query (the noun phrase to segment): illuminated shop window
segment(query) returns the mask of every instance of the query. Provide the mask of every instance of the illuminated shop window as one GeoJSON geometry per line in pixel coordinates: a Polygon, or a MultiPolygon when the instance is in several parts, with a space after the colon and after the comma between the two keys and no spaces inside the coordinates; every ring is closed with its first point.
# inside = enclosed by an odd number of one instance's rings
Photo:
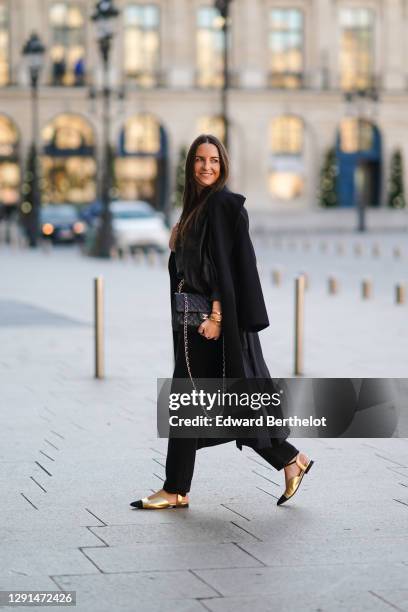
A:
{"type": "Polygon", "coordinates": [[[349,90],[358,89],[363,90],[372,86],[374,78],[374,33],[375,17],[374,13],[371,9],[361,8],[349,8],[340,10],[341,43],[340,48],[340,72],[341,86],[343,90],[349,90]]]}
{"type": "Polygon", "coordinates": [[[83,85],[85,81],[85,19],[83,7],[77,3],[57,2],[51,5],[50,9],[51,45],[50,51],[51,67],[51,83],[54,85],[64,86],[83,85]]]}
{"type": "Polygon", "coordinates": [[[302,85],[303,71],[303,47],[304,27],[303,12],[297,9],[272,9],[270,13],[269,47],[270,67],[270,85],[279,88],[297,88],[302,85]]]}
{"type": "Polygon", "coordinates": [[[305,187],[303,153],[304,126],[302,120],[297,117],[288,115],[276,118],[271,122],[270,129],[270,161],[268,177],[268,182],[269,192],[275,197],[284,200],[289,200],[294,199],[302,195],[305,187]]]}
{"type": "Polygon", "coordinates": [[[202,134],[211,134],[215,136],[223,142],[225,137],[225,123],[223,117],[219,116],[203,116],[198,120],[197,127],[197,135],[202,134]]]}
{"type": "Polygon", "coordinates": [[[160,19],[160,14],[159,7],[151,4],[127,5],[124,10],[124,64],[125,76],[143,87],[151,87],[157,85],[159,78],[159,69],[160,61],[159,57],[160,49],[160,35],[159,31],[160,19]]]}
{"type": "Polygon", "coordinates": [[[0,115],[0,158],[8,158],[12,157],[16,154],[16,150],[18,145],[18,133],[16,128],[13,122],[6,116],[0,115]]]}
{"type": "Polygon", "coordinates": [[[160,161],[161,157],[161,134],[160,125],[154,117],[146,114],[132,117],[127,120],[121,133],[120,146],[120,153],[115,162],[115,169],[119,194],[120,198],[132,200],[142,199],[155,204],[157,193],[157,184],[161,167],[160,161]]]}
{"type": "Polygon", "coordinates": [[[4,0],[0,0],[0,87],[9,84],[9,41],[10,43],[9,34],[8,11],[8,3],[4,0]]]}
{"type": "Polygon", "coordinates": [[[44,143],[42,160],[43,180],[43,201],[47,203],[72,203],[81,204],[94,201],[96,197],[96,176],[97,166],[95,158],[95,146],[93,129],[85,119],[80,116],[68,113],[59,115],[42,130],[42,138],[44,143]]]}
{"type": "Polygon", "coordinates": [[[197,86],[205,88],[218,87],[222,87],[224,81],[223,68],[223,60],[225,40],[224,34],[222,29],[223,25],[223,18],[218,10],[210,6],[198,8],[197,15],[197,86]]]}
{"type": "Polygon", "coordinates": [[[373,125],[367,120],[355,118],[347,118],[342,120],[340,127],[340,144],[341,150],[345,153],[355,153],[359,151],[370,151],[373,147],[375,133],[373,125]]]}
{"type": "Polygon", "coordinates": [[[0,205],[14,205],[19,202],[20,192],[20,167],[18,161],[18,153],[19,137],[18,132],[13,122],[7,117],[0,115],[0,205]]]}

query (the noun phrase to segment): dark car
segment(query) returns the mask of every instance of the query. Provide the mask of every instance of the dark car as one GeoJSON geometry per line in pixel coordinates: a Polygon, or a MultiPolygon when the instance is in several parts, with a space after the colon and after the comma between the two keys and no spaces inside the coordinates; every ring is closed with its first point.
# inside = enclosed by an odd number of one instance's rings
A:
{"type": "Polygon", "coordinates": [[[81,220],[76,206],[69,204],[49,204],[41,207],[40,220],[41,233],[43,238],[52,240],[54,243],[61,242],[68,242],[79,241],[83,239],[85,235],[87,227],[85,222],[81,220]]]}

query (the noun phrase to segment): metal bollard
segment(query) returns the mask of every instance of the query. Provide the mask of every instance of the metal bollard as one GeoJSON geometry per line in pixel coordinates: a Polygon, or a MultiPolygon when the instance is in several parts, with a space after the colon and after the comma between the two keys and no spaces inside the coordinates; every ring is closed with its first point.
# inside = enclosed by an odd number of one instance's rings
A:
{"type": "Polygon", "coordinates": [[[155,249],[153,248],[147,248],[146,250],[145,248],[145,253],[146,259],[149,265],[155,265],[157,257],[157,253],[155,249]]]}
{"type": "Polygon", "coordinates": [[[100,379],[104,378],[104,331],[103,327],[104,313],[104,282],[103,277],[98,277],[94,279],[94,325],[95,347],[95,378],[100,379]]]}
{"type": "Polygon", "coordinates": [[[160,250],[158,253],[159,263],[161,266],[166,267],[168,266],[169,255],[169,251],[165,250],[160,250]]]}
{"type": "Polygon", "coordinates": [[[137,264],[141,263],[144,259],[144,250],[138,247],[136,248],[135,248],[133,252],[134,254],[134,260],[136,264],[137,264]]]}
{"type": "Polygon", "coordinates": [[[301,275],[295,279],[295,325],[294,368],[294,375],[299,376],[303,375],[303,345],[304,323],[304,277],[301,275]]]}
{"type": "Polygon", "coordinates": [[[342,255],[344,254],[344,244],[340,243],[338,243],[336,249],[337,254],[342,255]]]}
{"type": "Polygon", "coordinates": [[[320,249],[322,252],[326,252],[327,250],[327,243],[325,241],[321,241],[323,242],[320,242],[320,249]]]}
{"type": "Polygon", "coordinates": [[[354,247],[354,253],[357,257],[358,256],[362,255],[362,245],[360,244],[355,244],[354,247]]]}
{"type": "Polygon", "coordinates": [[[397,284],[395,288],[396,304],[404,304],[406,300],[406,289],[405,285],[401,284],[397,284]]]}
{"type": "Polygon", "coordinates": [[[329,277],[328,282],[328,288],[329,294],[331,294],[333,295],[338,293],[338,284],[337,279],[333,277],[329,277]]]}
{"type": "Polygon", "coordinates": [[[364,279],[362,282],[362,295],[363,299],[368,299],[372,297],[372,281],[369,279],[364,279]]]}
{"type": "Polygon", "coordinates": [[[112,247],[110,250],[110,255],[111,259],[116,260],[120,258],[120,250],[116,247],[112,247]]]}
{"type": "Polygon", "coordinates": [[[129,247],[124,247],[122,250],[122,257],[124,260],[129,262],[132,263],[133,256],[132,249],[129,247]]]}
{"type": "Polygon", "coordinates": [[[304,280],[304,289],[307,290],[308,290],[310,285],[310,281],[308,273],[301,271],[299,274],[303,276],[304,280]]]}
{"type": "Polygon", "coordinates": [[[19,248],[23,249],[27,249],[29,246],[29,241],[27,236],[23,235],[21,235],[21,239],[19,244],[19,248]]]}
{"type": "Polygon", "coordinates": [[[373,257],[379,257],[380,255],[380,248],[378,244],[377,243],[373,245],[372,249],[372,253],[373,257]]]}
{"type": "Polygon", "coordinates": [[[393,254],[394,258],[401,258],[401,249],[399,247],[395,247],[393,250],[393,254]]]}
{"type": "Polygon", "coordinates": [[[272,283],[276,286],[280,286],[282,281],[282,274],[280,270],[275,269],[275,270],[272,271],[272,283]]]}

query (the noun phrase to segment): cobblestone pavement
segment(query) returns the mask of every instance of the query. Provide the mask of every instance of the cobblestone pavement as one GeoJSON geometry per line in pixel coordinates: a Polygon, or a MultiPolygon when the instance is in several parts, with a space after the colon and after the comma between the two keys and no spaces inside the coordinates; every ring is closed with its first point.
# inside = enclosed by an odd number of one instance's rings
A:
{"type": "MultiPolygon", "coordinates": [[[[148,512],[130,510],[129,502],[162,486],[167,440],[156,439],[155,418],[156,377],[171,376],[172,354],[169,320],[167,262],[101,261],[84,258],[72,247],[33,252],[2,247],[0,251],[0,392],[1,410],[0,447],[1,513],[0,588],[4,590],[76,590],[78,612],[195,610],[228,611],[319,611],[408,610],[408,441],[404,439],[294,439],[294,443],[316,460],[297,497],[280,508],[275,504],[283,489],[283,477],[245,446],[241,454],[232,443],[199,451],[189,509],[148,512]],[[92,278],[102,273],[106,286],[106,380],[93,380],[92,278]]],[[[365,238],[362,255],[353,255],[354,237],[343,237],[345,254],[335,252],[338,240],[320,235],[307,246],[300,240],[284,241],[281,246],[265,238],[255,244],[272,326],[260,334],[265,356],[273,377],[291,376],[293,365],[293,278],[301,269],[309,273],[310,286],[306,294],[305,376],[407,377],[407,305],[394,304],[393,284],[407,281],[408,249],[403,235],[378,236],[382,254],[373,257],[371,239],[365,238]],[[361,300],[359,282],[368,273],[374,281],[373,299],[361,300]],[[330,272],[339,276],[340,293],[328,296],[325,282],[330,272]],[[271,285],[271,269],[281,266],[283,274],[282,286],[271,285]],[[392,255],[394,246],[402,248],[402,258],[392,255]],[[320,241],[326,239],[328,247],[322,252],[320,241]]]]}

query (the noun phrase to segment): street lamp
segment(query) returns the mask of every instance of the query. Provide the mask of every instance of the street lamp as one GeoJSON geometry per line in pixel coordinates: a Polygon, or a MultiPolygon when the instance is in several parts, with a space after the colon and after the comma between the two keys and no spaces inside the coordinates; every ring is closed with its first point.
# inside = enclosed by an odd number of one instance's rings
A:
{"type": "Polygon", "coordinates": [[[96,26],[96,33],[103,64],[103,115],[102,119],[103,145],[101,188],[102,214],[96,238],[95,254],[100,257],[109,258],[113,244],[112,220],[110,208],[110,191],[111,187],[110,152],[111,96],[112,92],[109,82],[109,63],[111,47],[111,42],[115,33],[115,27],[119,11],[114,5],[113,0],[99,0],[96,4],[92,18],[96,26]]]}
{"type": "Polygon", "coordinates": [[[221,95],[222,114],[225,132],[224,141],[225,146],[228,150],[229,142],[229,125],[228,102],[228,91],[230,86],[229,71],[229,51],[228,47],[229,31],[230,24],[229,23],[229,12],[231,0],[215,0],[214,6],[220,13],[223,20],[222,27],[224,41],[223,52],[223,83],[221,95]]]}
{"type": "Polygon", "coordinates": [[[39,216],[41,203],[41,199],[39,187],[38,154],[39,128],[38,97],[38,86],[40,74],[43,67],[44,61],[45,48],[39,37],[36,33],[32,33],[30,37],[23,47],[22,53],[28,67],[30,76],[32,109],[32,147],[31,151],[32,157],[32,208],[29,213],[28,234],[30,247],[36,247],[39,233],[39,216]]]}

